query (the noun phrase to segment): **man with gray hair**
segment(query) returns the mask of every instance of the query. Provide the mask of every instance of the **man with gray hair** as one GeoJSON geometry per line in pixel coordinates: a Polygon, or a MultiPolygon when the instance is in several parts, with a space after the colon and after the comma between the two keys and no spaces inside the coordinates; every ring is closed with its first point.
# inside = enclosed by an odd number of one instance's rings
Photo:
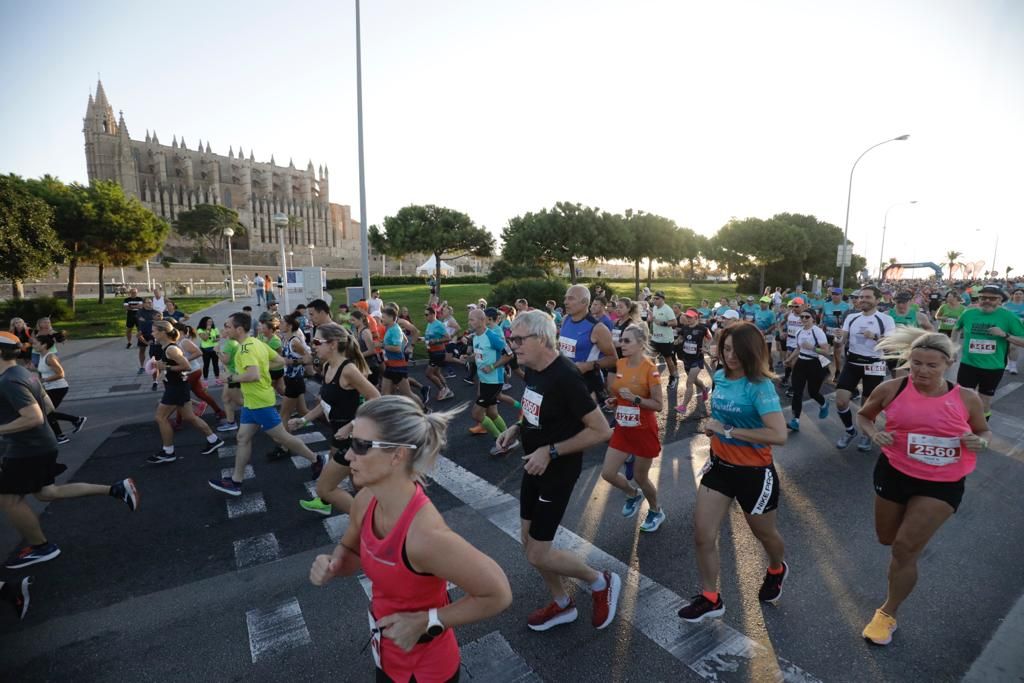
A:
{"type": "MultiPolygon", "coordinates": [[[[518,316],[512,324],[509,343],[525,372],[521,422],[501,433],[496,446],[506,450],[519,438],[523,443],[525,464],[520,493],[521,535],[527,560],[539,571],[552,597],[551,603],[529,614],[528,627],[540,632],[576,620],[578,615],[574,603],[565,590],[562,577],[577,578],[590,586],[593,602],[592,625],[599,630],[607,627],[614,618],[621,587],[621,577],[610,571],[591,568],[581,558],[563,550],[553,548],[552,543],[582,469],[582,454],[585,449],[608,440],[613,432],[591,397],[590,392],[575,364],[558,351],[556,330],[552,318],[542,311],[529,311],[518,316]]],[[[607,328],[597,325],[607,334],[607,328]]]]}
{"type": "Polygon", "coordinates": [[[564,300],[565,314],[558,338],[558,350],[576,365],[590,391],[596,396],[602,396],[605,391],[605,385],[602,369],[614,368],[617,358],[610,328],[600,324],[590,313],[590,294],[588,289],[581,285],[573,285],[567,289],[564,300]]]}

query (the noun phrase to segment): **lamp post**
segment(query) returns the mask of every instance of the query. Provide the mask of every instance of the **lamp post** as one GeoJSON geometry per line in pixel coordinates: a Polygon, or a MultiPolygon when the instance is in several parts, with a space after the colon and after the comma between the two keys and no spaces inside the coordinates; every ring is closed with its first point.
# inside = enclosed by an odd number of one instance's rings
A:
{"type": "Polygon", "coordinates": [[[273,215],[272,219],[273,223],[278,230],[279,236],[280,261],[282,284],[282,295],[284,306],[284,311],[291,311],[288,300],[287,277],[287,268],[285,242],[285,229],[288,224],[288,217],[283,213],[278,212],[273,215]]]}
{"type": "Polygon", "coordinates": [[[315,245],[311,243],[311,244],[308,245],[310,252],[310,267],[314,267],[314,255],[315,245]]]}
{"type": "Polygon", "coordinates": [[[234,278],[233,271],[232,241],[231,240],[234,234],[233,228],[228,227],[224,229],[223,235],[227,237],[228,243],[229,269],[229,274],[231,298],[233,303],[235,300],[234,278]]]}
{"type": "Polygon", "coordinates": [[[360,0],[355,0],[356,48],[357,105],[358,159],[360,206],[361,213],[360,218],[361,258],[363,295],[368,301],[370,293],[369,258],[368,224],[365,187],[363,126],[361,60],[360,0]]]}
{"type": "Polygon", "coordinates": [[[883,232],[881,244],[879,266],[878,273],[879,281],[883,280],[882,279],[884,263],[884,250],[887,226],[887,217],[889,212],[892,208],[906,204],[912,205],[917,203],[917,200],[911,200],[908,202],[898,202],[888,207],[884,215],[883,228],[883,232]]]}
{"type": "Polygon", "coordinates": [[[870,147],[860,154],[855,161],[851,169],[848,188],[848,196],[844,228],[844,234],[843,247],[844,257],[841,264],[840,276],[838,286],[843,288],[845,280],[845,272],[846,266],[845,253],[847,248],[848,240],[849,217],[852,192],[852,184],[854,172],[859,161],[870,151],[880,146],[893,141],[905,141],[910,137],[908,133],[900,136],[880,142],[870,147]]]}
{"type": "Polygon", "coordinates": [[[295,268],[294,267],[294,252],[293,250],[289,250],[288,254],[289,258],[289,269],[295,268]]]}

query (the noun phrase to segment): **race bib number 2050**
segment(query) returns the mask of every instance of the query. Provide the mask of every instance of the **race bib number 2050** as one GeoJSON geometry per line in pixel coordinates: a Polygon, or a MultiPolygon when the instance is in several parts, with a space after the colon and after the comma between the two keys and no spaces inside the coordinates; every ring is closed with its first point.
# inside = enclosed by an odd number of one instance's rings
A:
{"type": "Polygon", "coordinates": [[[533,427],[540,428],[540,413],[543,400],[543,396],[530,388],[526,388],[524,392],[521,404],[524,418],[533,427]]]}

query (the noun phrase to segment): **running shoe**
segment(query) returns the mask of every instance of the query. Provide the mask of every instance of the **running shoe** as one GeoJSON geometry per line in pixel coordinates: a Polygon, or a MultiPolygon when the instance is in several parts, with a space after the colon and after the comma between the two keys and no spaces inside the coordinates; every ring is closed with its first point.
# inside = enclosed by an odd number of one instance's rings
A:
{"type": "Polygon", "coordinates": [[[118,498],[124,501],[131,511],[135,511],[138,509],[140,498],[135,482],[132,478],[127,478],[110,486],[110,495],[115,498],[118,498]]]}
{"type": "Polygon", "coordinates": [[[475,384],[475,383],[472,377],[464,377],[462,381],[466,384],[471,385],[475,384]]]}
{"type": "Polygon", "coordinates": [[[649,510],[645,520],[640,526],[640,530],[643,532],[652,533],[657,531],[666,518],[666,515],[663,510],[656,512],[649,510]]]}
{"type": "Polygon", "coordinates": [[[266,454],[267,461],[271,462],[276,461],[282,459],[289,455],[289,451],[279,446],[273,449],[266,454]]]}
{"type": "Polygon", "coordinates": [[[818,415],[821,420],[827,419],[829,415],[829,404],[827,400],[820,408],[818,415]]]}
{"type": "Polygon", "coordinates": [[[897,628],[897,623],[895,618],[882,611],[881,609],[877,609],[870,623],[866,626],[862,632],[862,636],[871,643],[878,645],[888,645],[892,640],[892,634],[897,628]]]}
{"type": "MultiPolygon", "coordinates": [[[[506,382],[507,383],[503,383],[502,388],[503,391],[508,391],[512,389],[512,385],[511,384],[506,382]]],[[[1016,374],[1015,372],[1011,374],[1016,374]]]]}
{"type": "Polygon", "coordinates": [[[422,385],[419,391],[421,399],[424,405],[429,402],[430,392],[430,388],[426,385],[422,385]]]}
{"type": "Polygon", "coordinates": [[[1009,374],[1014,375],[1018,375],[1018,367],[1016,361],[1009,361],[1007,367],[1009,374]]]}
{"type": "Polygon", "coordinates": [[[445,378],[450,378],[448,379],[454,378],[457,376],[455,372],[451,370],[449,370],[445,372],[445,378]]]}
{"type": "Polygon", "coordinates": [[[681,416],[685,416],[687,411],[687,406],[685,405],[680,404],[675,407],[675,411],[681,416]]]}
{"type": "Polygon", "coordinates": [[[8,558],[5,564],[5,568],[10,569],[16,569],[51,560],[59,556],[61,552],[58,546],[53,543],[48,542],[35,546],[27,545],[13,552],[8,558]]]}
{"type": "Polygon", "coordinates": [[[330,516],[332,513],[332,505],[323,502],[319,497],[316,497],[311,500],[300,500],[299,505],[305,510],[325,516],[330,516]]]}
{"type": "Polygon", "coordinates": [[[846,432],[836,441],[836,447],[840,449],[844,449],[850,445],[857,435],[856,430],[846,432]]]}
{"type": "Polygon", "coordinates": [[[469,434],[477,435],[481,435],[488,434],[488,430],[480,424],[478,424],[468,429],[469,434]]]}
{"type": "Polygon", "coordinates": [[[72,434],[76,434],[80,432],[86,423],[88,418],[85,416],[80,416],[75,420],[72,434]]]}
{"type": "Polygon", "coordinates": [[[312,479],[315,480],[319,478],[326,464],[327,456],[323,455],[317,455],[316,460],[312,463],[311,467],[312,479]]]}
{"type": "Polygon", "coordinates": [[[236,423],[228,421],[225,419],[216,427],[216,431],[221,432],[238,431],[238,426],[236,423]]]}
{"type": "Polygon", "coordinates": [[[701,392],[701,400],[702,402],[706,402],[708,400],[709,396],[709,390],[705,387],[701,392]]]}
{"type": "Polygon", "coordinates": [[[168,454],[161,449],[147,458],[146,462],[149,464],[164,464],[176,461],[177,455],[173,453],[168,454]]]}
{"type": "Polygon", "coordinates": [[[489,452],[491,456],[501,456],[505,455],[509,453],[520,445],[520,440],[515,440],[506,447],[507,448],[502,448],[496,444],[489,452]]]}
{"type": "Polygon", "coordinates": [[[67,435],[61,434],[56,437],[57,444],[62,445],[70,443],[70,439],[67,435]]]}
{"type": "Polygon", "coordinates": [[[615,617],[617,606],[621,591],[621,580],[618,574],[605,569],[603,573],[607,587],[599,591],[592,591],[593,606],[592,615],[592,625],[599,630],[607,627],[615,617]]]}
{"type": "Polygon", "coordinates": [[[795,432],[799,432],[800,428],[799,419],[793,417],[787,424],[788,429],[795,432]]]}
{"type": "Polygon", "coordinates": [[[202,417],[205,413],[207,409],[208,405],[205,401],[200,401],[193,405],[193,410],[194,414],[198,417],[202,417]]]}
{"type": "Polygon", "coordinates": [[[862,452],[870,452],[873,448],[873,444],[871,440],[868,436],[864,435],[860,439],[857,446],[857,449],[862,452]]]}
{"type": "Polygon", "coordinates": [[[544,607],[534,611],[528,616],[528,627],[535,631],[545,631],[555,626],[573,622],[577,619],[578,613],[574,601],[570,598],[568,604],[564,607],[559,607],[557,603],[553,601],[544,607]]]}
{"type": "Polygon", "coordinates": [[[151,391],[157,391],[158,387],[158,383],[157,382],[153,382],[151,386],[151,391]]]}
{"type": "Polygon", "coordinates": [[[213,453],[225,445],[224,441],[218,438],[214,443],[208,443],[207,447],[201,451],[201,455],[208,455],[213,453]]]}
{"type": "Polygon", "coordinates": [[[131,342],[128,342],[126,345],[126,349],[130,349],[132,345],[131,346],[131,342]]]}
{"type": "Polygon", "coordinates": [[[724,602],[719,594],[716,602],[712,603],[702,594],[698,594],[692,598],[689,604],[678,611],[678,616],[684,620],[691,623],[699,623],[706,618],[712,618],[724,616],[725,610],[724,602]]]}
{"type": "Polygon", "coordinates": [[[781,597],[783,584],[788,575],[789,570],[787,562],[783,562],[783,572],[780,574],[773,574],[767,571],[758,595],[759,599],[764,602],[774,603],[781,597]]]}
{"type": "Polygon", "coordinates": [[[785,394],[787,398],[792,398],[794,394],[793,390],[790,388],[786,390],[785,394]]]}
{"type": "Polygon", "coordinates": [[[622,508],[622,514],[624,518],[631,518],[636,515],[644,498],[642,491],[637,490],[636,495],[627,497],[622,508]]]}
{"type": "Polygon", "coordinates": [[[239,497],[242,493],[241,489],[242,485],[240,482],[236,482],[229,477],[218,479],[212,479],[208,481],[209,486],[214,489],[221,492],[234,497],[239,497]]]}
{"type": "Polygon", "coordinates": [[[671,376],[667,384],[667,389],[671,390],[676,388],[678,383],[678,376],[671,376]]]}
{"type": "Polygon", "coordinates": [[[31,581],[30,577],[25,576],[18,585],[11,582],[0,582],[0,596],[12,604],[19,619],[23,620],[28,609],[30,600],[29,587],[31,581]]]}
{"type": "Polygon", "coordinates": [[[447,400],[455,397],[454,393],[450,388],[445,387],[439,395],[437,400],[442,401],[447,400]]]}
{"type": "Polygon", "coordinates": [[[629,454],[624,462],[624,473],[626,479],[632,481],[634,477],[634,469],[636,457],[632,454],[629,454]]]}
{"type": "Polygon", "coordinates": [[[144,368],[140,367],[137,372],[138,375],[144,374],[145,371],[144,368]]]}
{"type": "Polygon", "coordinates": [[[224,384],[224,380],[219,377],[218,376],[215,380],[215,385],[218,386],[223,386],[224,384]]]}

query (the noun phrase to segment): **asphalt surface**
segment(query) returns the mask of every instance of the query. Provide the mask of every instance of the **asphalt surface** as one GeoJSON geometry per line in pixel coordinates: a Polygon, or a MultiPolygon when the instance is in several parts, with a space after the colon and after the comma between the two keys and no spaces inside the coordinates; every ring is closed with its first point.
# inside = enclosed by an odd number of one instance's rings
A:
{"type": "MultiPolygon", "coordinates": [[[[694,476],[707,456],[707,439],[697,434],[699,419],[680,419],[670,405],[662,417],[667,446],[654,471],[668,520],[656,535],[638,532],[646,507],[629,521],[620,515],[623,497],[599,479],[603,448],[590,451],[563,526],[592,545],[592,562],[616,560],[631,569],[616,622],[603,632],[589,626],[590,605],[584,590],[575,590],[580,619],[542,634],[526,629],[527,614],[548,601],[541,580],[524,559],[517,539],[497,526],[485,510],[435,482],[426,490],[451,527],[500,563],[512,582],[514,605],[494,619],[457,630],[464,656],[463,680],[623,681],[788,680],[869,681],[962,679],[1024,590],[1024,527],[1019,520],[1024,461],[1019,448],[985,454],[969,479],[961,510],[940,530],[921,559],[918,588],[900,611],[900,628],[889,648],[869,647],[859,633],[884,596],[888,552],[873,537],[871,472],[877,455],[834,449],[841,425],[834,415],[820,423],[814,410],[805,410],[801,431],[775,452],[783,490],[779,520],[792,572],[777,606],[759,604],[756,594],[765,568],[764,554],[735,507],[720,534],[724,619],[695,627],[676,621],[653,621],[635,608],[650,604],[650,589],[637,578],[656,582],[672,600],[694,595],[699,583],[692,547],[694,476]],[[650,634],[684,635],[686,647],[672,652],[650,634]],[[755,644],[738,654],[722,644],[739,632],[755,644]]],[[[267,463],[268,439],[258,436],[246,497],[261,495],[266,511],[230,518],[227,498],[205,484],[232,463],[230,457],[200,456],[201,436],[187,431],[177,434],[178,463],[156,467],[143,462],[159,443],[150,417],[155,395],[70,404],[106,435],[76,471],[72,480],[107,483],[134,476],[142,494],[141,510],[133,514],[118,500],[101,497],[53,503],[41,515],[45,530],[64,552],[58,559],[17,572],[1,571],[0,581],[33,575],[33,606],[23,623],[0,611],[0,681],[372,680],[372,662],[366,650],[366,596],[356,577],[336,580],[326,589],[311,586],[306,575],[313,557],[332,548],[325,518],[300,509],[310,472],[287,459],[267,463]],[[282,605],[301,609],[298,624],[283,641],[261,646],[257,623],[282,605]],[[237,543],[272,534],[277,553],[236,551],[237,543]]],[[[445,457],[465,470],[468,486],[495,486],[493,497],[518,496],[521,459],[489,457],[490,438],[470,436],[468,411],[452,423],[445,457]]],[[[1000,416],[1024,428],[1024,387],[995,404],[1000,416]]],[[[471,401],[473,389],[455,378],[453,405],[471,401]]]]}

